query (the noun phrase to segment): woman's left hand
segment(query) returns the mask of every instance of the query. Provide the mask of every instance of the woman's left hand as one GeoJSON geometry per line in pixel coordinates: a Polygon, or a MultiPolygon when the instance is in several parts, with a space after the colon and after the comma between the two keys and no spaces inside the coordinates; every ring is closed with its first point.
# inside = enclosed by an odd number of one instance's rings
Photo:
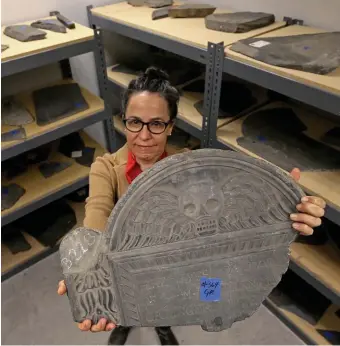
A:
{"type": "MultiPolygon", "coordinates": [[[[303,235],[313,235],[313,228],[321,225],[321,217],[323,217],[325,213],[326,202],[322,198],[313,196],[307,196],[302,198],[300,203],[295,208],[299,211],[290,215],[291,220],[294,221],[293,228],[298,231],[303,235]]],[[[299,169],[295,168],[289,173],[295,181],[298,182],[300,178],[301,173],[299,169]]]]}

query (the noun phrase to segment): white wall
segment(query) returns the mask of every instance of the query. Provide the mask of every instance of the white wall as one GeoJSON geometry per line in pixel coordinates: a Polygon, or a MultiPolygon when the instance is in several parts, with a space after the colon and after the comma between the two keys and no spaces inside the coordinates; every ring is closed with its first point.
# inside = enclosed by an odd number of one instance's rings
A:
{"type": "MultiPolygon", "coordinates": [[[[192,1],[207,2],[221,8],[241,10],[264,11],[274,13],[279,21],[285,16],[303,19],[305,24],[331,30],[340,30],[340,0],[234,0],[190,0],[192,1]]],[[[17,22],[36,19],[47,15],[51,10],[58,10],[67,17],[83,25],[88,25],[86,6],[91,5],[96,7],[116,2],[119,0],[1,0],[1,15],[2,25],[12,24],[17,22]]],[[[79,83],[98,95],[98,89],[96,73],[94,61],[92,53],[78,57],[72,58],[71,62],[74,79],[79,83]]],[[[103,145],[105,144],[102,125],[98,124],[90,127],[87,131],[103,145]]],[[[113,43],[110,48],[110,53],[114,52],[117,45],[120,51],[123,46],[126,52],[128,44],[114,43],[113,35],[105,40],[113,43]]],[[[28,77],[20,79],[32,80],[33,78],[28,77]]],[[[139,47],[134,47],[133,51],[141,48],[139,47]]]]}

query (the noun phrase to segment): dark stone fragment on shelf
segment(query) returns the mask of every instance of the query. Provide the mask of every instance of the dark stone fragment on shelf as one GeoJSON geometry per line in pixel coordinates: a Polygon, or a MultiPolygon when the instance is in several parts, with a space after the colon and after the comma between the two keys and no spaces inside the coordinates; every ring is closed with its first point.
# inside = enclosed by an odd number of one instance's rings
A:
{"type": "Polygon", "coordinates": [[[26,108],[12,97],[7,97],[1,100],[1,122],[3,125],[16,126],[20,126],[32,123],[34,121],[32,116],[26,108]]]}
{"type": "Polygon", "coordinates": [[[146,0],[145,3],[146,6],[153,8],[159,8],[172,6],[173,2],[173,0],[146,0]]]}
{"type": "Polygon", "coordinates": [[[63,137],[60,139],[59,148],[58,147],[59,152],[66,156],[70,158],[73,158],[80,157],[85,146],[85,144],[82,138],[79,133],[80,132],[75,132],[63,137]]]}
{"type": "Polygon", "coordinates": [[[84,147],[82,150],[82,155],[78,157],[75,159],[77,163],[87,167],[90,167],[94,160],[95,150],[95,148],[88,147],[84,147]]]}
{"type": "Polygon", "coordinates": [[[54,247],[60,239],[72,229],[76,225],[77,221],[74,210],[62,199],[51,203],[19,219],[18,224],[22,230],[35,238],[45,246],[54,247]]]}
{"type": "Polygon", "coordinates": [[[168,17],[168,11],[171,6],[166,7],[162,8],[153,11],[152,14],[152,20],[155,20],[164,18],[168,17]]]}
{"type": "Polygon", "coordinates": [[[26,190],[18,184],[14,183],[12,183],[8,185],[2,185],[1,187],[2,191],[1,200],[1,209],[2,211],[8,209],[9,209],[14,206],[21,197],[25,194],[26,190]]]}
{"type": "Polygon", "coordinates": [[[334,127],[334,128],[330,130],[323,135],[321,139],[324,143],[336,146],[340,148],[340,127],[334,127]]]}
{"type": "Polygon", "coordinates": [[[182,4],[184,5],[173,6],[173,7],[169,9],[169,17],[178,18],[202,18],[207,16],[213,13],[216,9],[216,7],[208,4],[182,4]]]}
{"type": "Polygon", "coordinates": [[[298,167],[302,171],[330,171],[340,169],[340,152],[308,136],[303,133],[307,128],[305,124],[299,119],[292,108],[288,107],[279,107],[260,110],[252,113],[246,117],[242,124],[242,137],[237,138],[238,145],[265,159],[279,167],[290,172],[293,168],[298,167]]]}
{"type": "Polygon", "coordinates": [[[250,38],[238,41],[230,47],[231,50],[270,65],[286,68],[322,75],[326,75],[337,69],[340,65],[340,32],[328,32],[324,33],[295,35],[276,37],[250,38]]]}
{"type": "Polygon", "coordinates": [[[109,218],[106,231],[101,232],[86,228],[78,228],[69,233],[62,241],[60,248],[60,258],[74,320],[79,322],[88,318],[96,323],[102,316],[122,326],[155,327],[160,326],[201,325],[204,330],[215,332],[227,329],[236,321],[242,320],[252,315],[279,282],[289,263],[289,247],[296,237],[296,232],[292,229],[289,215],[293,212],[304,193],[293,179],[272,165],[240,153],[221,150],[202,149],[168,157],[141,174],[130,186],[125,195],[119,199],[109,218]]]}
{"type": "Polygon", "coordinates": [[[13,26],[9,26],[5,28],[4,33],[7,36],[22,42],[25,42],[39,40],[45,39],[45,38],[47,34],[45,31],[38,29],[32,27],[28,25],[15,25],[13,26]]]}
{"type": "Polygon", "coordinates": [[[21,230],[11,223],[3,227],[2,228],[2,237],[1,239],[2,243],[6,245],[11,252],[14,255],[21,252],[29,251],[31,248],[31,246],[27,241],[21,232],[21,230]]]}
{"type": "Polygon", "coordinates": [[[232,33],[244,33],[249,31],[267,26],[275,22],[275,16],[272,14],[257,12],[235,12],[233,13],[219,13],[210,15],[205,18],[205,22],[206,28],[217,31],[232,33]]]}
{"type": "Polygon", "coordinates": [[[45,178],[49,178],[60,172],[61,172],[70,167],[72,164],[68,162],[62,162],[48,161],[40,164],[38,168],[39,168],[39,170],[44,177],[45,178]]]}
{"type": "Polygon", "coordinates": [[[20,127],[9,131],[3,132],[1,134],[1,141],[3,142],[7,142],[20,140],[24,140],[27,138],[26,131],[24,128],[20,127]]]}
{"type": "Polygon", "coordinates": [[[69,83],[65,84],[57,85],[51,87],[47,87],[33,92],[33,99],[36,111],[36,117],[37,125],[42,126],[58,121],[59,119],[66,118],[88,109],[89,107],[84,97],[78,84],[76,83],[69,83]]]}
{"type": "Polygon", "coordinates": [[[59,20],[55,19],[48,19],[46,20],[39,20],[32,23],[31,22],[31,26],[35,28],[48,30],[59,33],[65,33],[67,32],[66,28],[59,20]]]}
{"type": "Polygon", "coordinates": [[[137,7],[144,6],[145,4],[145,0],[130,0],[126,1],[132,6],[137,7]]]}

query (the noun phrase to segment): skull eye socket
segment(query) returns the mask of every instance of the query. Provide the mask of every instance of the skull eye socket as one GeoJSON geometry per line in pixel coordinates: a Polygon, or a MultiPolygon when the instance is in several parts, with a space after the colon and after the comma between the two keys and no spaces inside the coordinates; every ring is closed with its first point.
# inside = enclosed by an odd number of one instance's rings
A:
{"type": "Polygon", "coordinates": [[[184,210],[186,213],[191,214],[195,213],[196,209],[196,208],[195,204],[191,203],[190,203],[186,205],[185,204],[184,210]]]}
{"type": "Polygon", "coordinates": [[[208,199],[206,203],[206,206],[209,211],[216,211],[214,210],[218,209],[219,205],[219,201],[215,199],[208,199]]]}

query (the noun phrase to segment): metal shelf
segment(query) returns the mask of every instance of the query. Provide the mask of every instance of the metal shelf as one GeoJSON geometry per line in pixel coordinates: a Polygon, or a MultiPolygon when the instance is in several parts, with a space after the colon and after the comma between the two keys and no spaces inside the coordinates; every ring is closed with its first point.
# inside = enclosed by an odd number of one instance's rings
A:
{"type": "Polygon", "coordinates": [[[176,54],[190,59],[203,64],[207,64],[207,50],[196,46],[186,44],[174,39],[169,38],[160,36],[151,32],[149,32],[121,23],[99,16],[94,13],[91,13],[92,24],[97,26],[104,30],[112,31],[119,34],[142,42],[176,54]]]}
{"type": "MultiPolygon", "coordinates": [[[[2,282],[14,275],[29,267],[57,251],[59,250],[60,240],[56,245],[52,247],[45,246],[36,239],[27,233],[22,233],[28,243],[31,245],[31,249],[27,251],[16,253],[18,254],[12,254],[8,248],[2,248],[2,269],[1,280],[2,282]]],[[[76,216],[77,224],[72,228],[74,229],[82,225],[85,213],[85,203],[77,202],[68,202],[74,211],[76,216]]]]}
{"type": "Polygon", "coordinates": [[[95,47],[95,41],[96,40],[92,39],[87,41],[81,42],[51,50],[25,56],[2,62],[1,67],[1,77],[9,76],[14,74],[32,69],[56,62],[93,51],[95,47]]]}
{"type": "MultiPolygon", "coordinates": [[[[107,118],[104,108],[104,104],[102,100],[85,89],[81,88],[84,97],[89,107],[88,109],[65,118],[60,119],[44,126],[38,126],[35,122],[22,126],[26,130],[27,138],[24,140],[5,142],[1,144],[1,161],[4,161],[10,158],[45,144],[91,125],[107,118]]],[[[29,110],[33,117],[36,118],[31,92],[27,92],[17,96],[18,100],[23,104],[25,108],[29,110]]],[[[12,130],[13,127],[3,125],[2,130],[4,132],[12,130]]],[[[60,84],[66,84],[74,82],[70,80],[68,81],[64,81],[60,84]]]]}
{"type": "Polygon", "coordinates": [[[325,111],[340,116],[340,96],[336,94],[320,88],[307,85],[297,80],[279,75],[273,72],[257,67],[251,65],[244,62],[234,60],[227,57],[224,60],[223,72],[248,81],[300,101],[325,111]]]}
{"type": "MultiPolygon", "coordinates": [[[[42,175],[39,170],[37,165],[31,166],[27,172],[9,181],[16,183],[21,186],[26,190],[25,194],[18,200],[12,208],[2,211],[1,220],[3,226],[41,207],[66,195],[88,184],[90,168],[78,164],[74,160],[54,151],[50,156],[50,161],[73,163],[70,167],[46,179],[42,175]]],[[[96,149],[95,153],[95,157],[103,155],[105,151],[101,146],[84,133],[82,133],[82,137],[86,146],[91,147],[96,149]]],[[[1,183],[6,184],[7,182],[3,180],[1,183]]]]}

